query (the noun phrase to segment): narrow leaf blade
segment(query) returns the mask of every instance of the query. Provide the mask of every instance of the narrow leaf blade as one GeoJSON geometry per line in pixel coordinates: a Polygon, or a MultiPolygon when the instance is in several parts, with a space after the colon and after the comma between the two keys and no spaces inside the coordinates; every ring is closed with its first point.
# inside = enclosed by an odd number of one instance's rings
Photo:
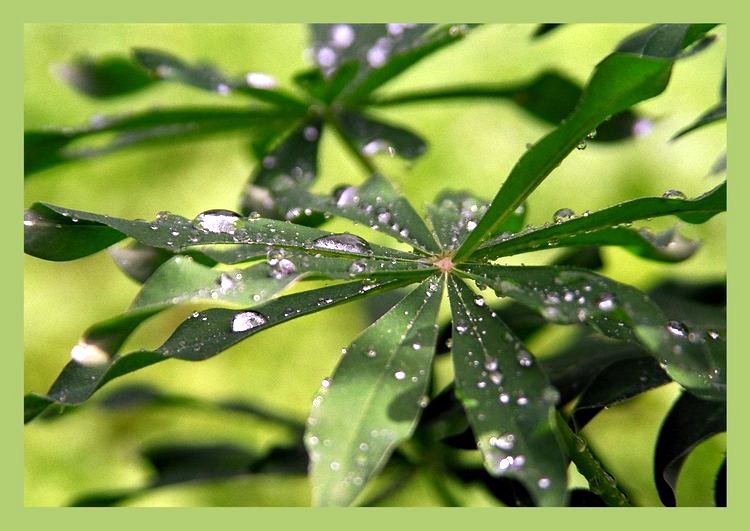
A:
{"type": "Polygon", "coordinates": [[[313,503],[319,506],[351,504],[373,475],[379,471],[398,444],[410,436],[415,427],[425,400],[437,333],[437,318],[443,288],[434,277],[425,281],[358,337],[347,349],[331,379],[325,381],[314,401],[305,440],[311,459],[310,475],[313,485],[313,503]]]}
{"type": "Polygon", "coordinates": [[[557,394],[530,355],[512,333],[464,282],[451,276],[448,280],[449,294],[454,326],[452,352],[457,396],[462,400],[479,448],[483,455],[485,467],[493,475],[515,477],[523,483],[539,506],[565,506],[567,497],[566,484],[566,464],[549,419],[555,414],[557,394]]]}

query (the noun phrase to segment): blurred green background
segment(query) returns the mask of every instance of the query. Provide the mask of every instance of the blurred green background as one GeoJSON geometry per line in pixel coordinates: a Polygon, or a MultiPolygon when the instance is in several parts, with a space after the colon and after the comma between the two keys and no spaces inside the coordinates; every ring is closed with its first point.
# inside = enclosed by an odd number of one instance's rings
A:
{"type": "MultiPolygon", "coordinates": [[[[157,47],[191,61],[206,60],[233,74],[255,71],[271,73],[287,88],[294,73],[307,66],[304,55],[308,34],[304,25],[58,24],[26,26],[24,46],[25,128],[77,125],[98,114],[112,114],[162,105],[242,103],[242,98],[217,96],[167,82],[134,96],[105,101],[88,100],[56,80],[50,67],[83,54],[127,53],[131,47],[157,47]]],[[[672,143],[668,138],[717,102],[726,49],[725,29],[718,28],[718,41],[706,51],[678,62],[667,92],[637,108],[655,119],[653,131],[645,137],[614,144],[596,145],[572,153],[529,199],[529,222],[543,224],[556,209],[593,210],[640,195],[658,195],[674,187],[693,197],[715,186],[719,178],[706,176],[727,143],[724,125],[712,125],[672,143]]],[[[51,422],[36,421],[25,428],[25,505],[59,507],[88,492],[139,487],[151,472],[138,456],[139,449],[157,442],[233,442],[258,453],[290,435],[281,428],[227,413],[152,409],[113,413],[90,407],[51,422]]],[[[255,162],[240,135],[230,135],[204,141],[131,150],[55,168],[29,178],[25,185],[25,206],[40,201],[127,218],[153,218],[158,211],[168,210],[187,217],[212,208],[236,209],[240,190],[255,162]]],[[[142,370],[107,387],[137,382],[155,383],[163,389],[209,399],[240,398],[304,421],[314,392],[333,368],[341,351],[369,321],[365,303],[353,303],[264,332],[201,364],[172,361],[142,370]]],[[[505,101],[464,101],[386,108],[380,115],[419,131],[431,145],[426,155],[412,164],[384,157],[376,162],[419,208],[444,187],[468,189],[490,200],[528,143],[537,141],[550,128],[505,101]]],[[[384,92],[475,82],[523,81],[551,66],[583,84],[596,64],[640,24],[570,25],[532,42],[533,24],[483,26],[460,43],[420,63],[385,88],[384,92]]],[[[68,359],[71,348],[88,325],[126,310],[139,286],[121,274],[105,252],[75,262],[54,263],[26,257],[24,283],[25,391],[45,392],[68,359]]],[[[639,505],[660,505],[651,478],[652,450],[659,425],[678,390],[669,385],[601,413],[584,431],[591,443],[639,505]]],[[[245,479],[163,488],[127,502],[132,505],[186,506],[207,505],[291,506],[309,504],[307,478],[264,475],[245,479]]],[[[646,290],[660,279],[711,280],[726,275],[725,215],[701,226],[681,225],[686,236],[703,240],[703,248],[690,260],[677,266],[648,262],[619,250],[607,249],[605,274],[646,290]]],[[[710,475],[718,467],[725,444],[723,435],[709,440],[688,460],[678,491],[679,504],[711,505],[710,475]]],[[[365,176],[331,136],[323,136],[320,177],[314,188],[327,191],[339,183],[359,183],[365,176]]],[[[124,348],[157,347],[193,308],[177,308],[149,321],[128,342],[124,348]]],[[[441,502],[428,478],[417,475],[387,505],[437,505],[441,502]]],[[[540,356],[559,347],[560,333],[550,333],[529,345],[540,356]]],[[[490,495],[457,488],[468,504],[493,505],[490,495]]],[[[552,255],[546,252],[514,258],[509,263],[547,263],[552,255]]],[[[668,220],[652,224],[659,229],[675,222],[668,220]]],[[[584,481],[571,471],[574,485],[584,481]]]]}

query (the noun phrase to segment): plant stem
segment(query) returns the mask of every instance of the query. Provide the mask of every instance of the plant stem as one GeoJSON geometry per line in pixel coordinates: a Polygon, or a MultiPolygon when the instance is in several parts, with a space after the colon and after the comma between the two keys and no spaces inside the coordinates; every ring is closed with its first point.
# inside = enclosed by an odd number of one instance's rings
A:
{"type": "Polygon", "coordinates": [[[607,472],[601,462],[583,438],[573,432],[562,415],[557,411],[556,416],[556,432],[564,444],[569,456],[576,466],[579,472],[587,479],[591,491],[600,496],[608,506],[623,507],[632,506],[628,497],[618,486],[614,477],[607,472]]]}
{"type": "Polygon", "coordinates": [[[379,173],[377,168],[371,159],[364,155],[351,139],[345,133],[335,113],[331,112],[326,112],[324,116],[326,121],[330,124],[337,135],[347,149],[366,171],[368,176],[379,173]]]}
{"type": "Polygon", "coordinates": [[[479,98],[483,99],[506,98],[510,98],[522,88],[514,85],[486,85],[470,85],[458,87],[433,90],[429,89],[402,93],[391,96],[379,97],[374,97],[364,103],[368,105],[381,106],[388,106],[406,104],[418,102],[427,102],[438,101],[448,99],[462,99],[479,98]]]}

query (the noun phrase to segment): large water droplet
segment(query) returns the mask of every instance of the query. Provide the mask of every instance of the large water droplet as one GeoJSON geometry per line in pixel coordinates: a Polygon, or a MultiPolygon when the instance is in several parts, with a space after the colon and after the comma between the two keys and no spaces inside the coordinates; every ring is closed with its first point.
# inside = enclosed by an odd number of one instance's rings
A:
{"type": "Polygon", "coordinates": [[[602,311],[607,312],[614,310],[616,307],[616,300],[614,295],[610,293],[604,293],[599,296],[597,304],[598,308],[602,311]]]}
{"type": "Polygon", "coordinates": [[[232,331],[237,332],[241,332],[249,330],[265,324],[267,323],[267,318],[263,315],[254,311],[247,311],[236,314],[234,317],[232,324],[232,331]]]}
{"type": "Polygon", "coordinates": [[[104,365],[110,361],[110,357],[108,353],[95,344],[82,341],[80,341],[72,348],[70,353],[71,359],[84,366],[93,366],[104,365]]]}
{"type": "Polygon", "coordinates": [[[685,324],[679,321],[675,320],[669,320],[666,325],[668,332],[674,336],[679,337],[687,337],[689,333],[689,330],[685,324]]]}
{"type": "Polygon", "coordinates": [[[216,209],[206,211],[200,214],[194,219],[193,224],[195,227],[213,233],[219,233],[234,234],[236,228],[235,223],[241,219],[241,216],[235,212],[227,210],[216,209]]]}
{"type": "Polygon", "coordinates": [[[363,260],[356,260],[349,266],[348,271],[350,276],[355,276],[362,273],[366,270],[366,262],[363,260]]]}
{"type": "Polygon", "coordinates": [[[357,195],[357,188],[352,186],[341,186],[334,190],[333,194],[336,201],[336,207],[344,207],[353,205],[357,204],[359,199],[357,195]]]}
{"type": "Polygon", "coordinates": [[[399,380],[403,380],[406,376],[406,372],[400,370],[394,373],[394,375],[395,379],[399,380]]]}
{"type": "Polygon", "coordinates": [[[510,450],[513,448],[515,441],[515,437],[512,433],[508,432],[498,437],[490,437],[489,442],[490,445],[499,448],[503,450],[510,450]]]}
{"type": "Polygon", "coordinates": [[[332,45],[340,49],[347,48],[354,42],[355,36],[354,28],[347,24],[337,24],[332,27],[330,32],[332,45]]]}
{"type": "Polygon", "coordinates": [[[562,208],[558,210],[553,214],[553,221],[556,223],[560,223],[572,219],[575,215],[574,211],[569,208],[562,208]]]}
{"type": "Polygon", "coordinates": [[[328,69],[334,66],[337,58],[336,52],[332,48],[328,47],[323,47],[318,50],[316,56],[316,60],[321,68],[328,69]]]}
{"type": "Polygon", "coordinates": [[[253,88],[264,89],[271,89],[275,88],[277,84],[276,80],[273,76],[263,73],[255,72],[251,72],[247,74],[245,79],[248,86],[253,88]]]}
{"type": "Polygon", "coordinates": [[[370,246],[366,241],[359,237],[349,233],[341,233],[325,236],[317,239],[312,242],[312,246],[316,248],[345,253],[358,254],[366,254],[371,253],[370,246]]]}
{"type": "Polygon", "coordinates": [[[537,485],[542,489],[546,489],[550,487],[551,483],[550,479],[546,477],[543,477],[538,480],[537,485]]]}
{"type": "Polygon", "coordinates": [[[269,266],[269,275],[273,278],[280,279],[290,275],[296,272],[296,266],[287,256],[285,251],[281,249],[272,249],[267,254],[267,262],[269,266]]]}
{"type": "Polygon", "coordinates": [[[662,196],[662,197],[670,199],[678,199],[683,200],[687,199],[686,195],[682,192],[678,190],[674,189],[670,189],[665,192],[662,196]]]}

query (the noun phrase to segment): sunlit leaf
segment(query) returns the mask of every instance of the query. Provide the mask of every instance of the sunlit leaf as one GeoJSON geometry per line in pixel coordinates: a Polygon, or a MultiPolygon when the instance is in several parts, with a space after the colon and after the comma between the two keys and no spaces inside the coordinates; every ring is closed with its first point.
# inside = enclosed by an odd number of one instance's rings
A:
{"type": "Polygon", "coordinates": [[[566,504],[566,464],[550,423],[550,415],[554,413],[558,396],[532,356],[490,309],[486,308],[484,299],[473,292],[461,281],[451,276],[448,280],[449,294],[453,319],[453,343],[452,352],[457,396],[461,399],[467,414],[486,468],[493,475],[505,475],[519,479],[529,491],[538,505],[562,506],[566,504]]]}
{"type": "Polygon", "coordinates": [[[441,283],[434,277],[425,281],[351,343],[330,379],[325,379],[314,401],[305,440],[311,461],[310,475],[313,487],[313,503],[319,506],[352,504],[370,478],[380,470],[399,442],[408,438],[414,429],[421,410],[426,404],[428,383],[437,334],[436,322],[442,294],[441,283]]]}
{"type": "MultiPolygon", "coordinates": [[[[555,130],[530,147],[521,157],[508,176],[476,229],[468,236],[455,255],[456,259],[467,257],[511,215],[513,211],[561,162],[572,151],[583,142],[599,125],[612,115],[625,110],[639,102],[653,97],[663,92],[669,82],[674,56],[652,56],[648,47],[641,54],[618,52],[609,55],[597,65],[574,112],[555,130]]],[[[689,43],[684,35],[690,29],[690,25],[681,32],[664,32],[665,40],[660,42],[658,51],[663,52],[668,48],[680,50],[689,43]]]]}
{"type": "Polygon", "coordinates": [[[654,477],[659,496],[664,506],[675,506],[677,480],[684,461],[692,449],[702,441],[713,435],[726,431],[726,403],[703,400],[684,392],[673,406],[662,424],[657,441],[654,460],[654,477]]]}

